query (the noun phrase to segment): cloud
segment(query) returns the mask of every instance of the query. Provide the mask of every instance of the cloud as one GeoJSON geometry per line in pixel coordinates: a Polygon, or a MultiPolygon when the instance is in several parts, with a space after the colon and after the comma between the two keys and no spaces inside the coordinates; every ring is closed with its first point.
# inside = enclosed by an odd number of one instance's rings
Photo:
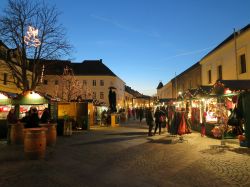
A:
{"type": "Polygon", "coordinates": [[[202,49],[191,51],[186,52],[177,54],[166,58],[163,60],[168,60],[179,57],[184,56],[192,55],[195,54],[199,54],[200,53],[211,49],[215,47],[214,46],[210,46],[212,47],[209,47],[202,49]]]}
{"type": "Polygon", "coordinates": [[[160,37],[160,35],[157,31],[147,32],[143,31],[143,30],[127,26],[128,25],[122,24],[116,21],[109,18],[103,17],[104,16],[100,16],[93,14],[90,15],[90,16],[95,19],[112,25],[122,30],[128,31],[131,32],[144,34],[151,37],[158,38],[160,37]]]}

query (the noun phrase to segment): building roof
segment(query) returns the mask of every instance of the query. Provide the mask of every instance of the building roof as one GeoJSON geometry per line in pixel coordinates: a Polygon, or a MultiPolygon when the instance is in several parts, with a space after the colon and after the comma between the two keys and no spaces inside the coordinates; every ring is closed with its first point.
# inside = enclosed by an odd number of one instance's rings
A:
{"type": "Polygon", "coordinates": [[[138,97],[142,95],[143,94],[141,94],[137,91],[126,85],[125,86],[125,92],[126,92],[134,96],[134,97],[138,97]]]}
{"type": "Polygon", "coordinates": [[[180,77],[190,71],[200,66],[200,61],[194,64],[190,67],[178,75],[176,76],[172,79],[171,80],[172,82],[176,80],[175,79],[180,77]]]}
{"type": "Polygon", "coordinates": [[[62,75],[65,67],[67,66],[73,69],[74,75],[94,76],[113,76],[118,77],[104,64],[103,64],[101,59],[99,60],[85,60],[81,63],[72,63],[71,61],[63,60],[43,60],[43,64],[45,65],[45,69],[44,74],[47,75],[62,75]]]}
{"type": "Polygon", "coordinates": [[[219,82],[223,84],[224,84],[225,89],[226,88],[229,88],[231,90],[243,90],[250,89],[250,80],[220,80],[219,82]]]}
{"type": "Polygon", "coordinates": [[[117,77],[106,65],[102,63],[102,59],[98,60],[85,60],[81,63],[71,63],[71,67],[73,68],[75,76],[76,75],[88,75],[92,76],[95,75],[109,76],[113,76],[117,77]]]}
{"type": "Polygon", "coordinates": [[[157,89],[161,89],[163,86],[163,84],[164,83],[160,82],[157,87],[157,89]]]}
{"type": "Polygon", "coordinates": [[[42,65],[43,63],[45,67],[44,68],[44,75],[62,75],[64,71],[64,69],[66,66],[70,66],[71,62],[72,61],[54,60],[42,60],[42,65]]]}
{"type": "Polygon", "coordinates": [[[207,54],[200,60],[202,60],[217,50],[221,47],[228,43],[229,42],[234,39],[235,35],[236,37],[242,34],[250,28],[250,24],[249,24],[247,25],[238,31],[236,32],[234,32],[229,36],[222,42],[207,54]]]}

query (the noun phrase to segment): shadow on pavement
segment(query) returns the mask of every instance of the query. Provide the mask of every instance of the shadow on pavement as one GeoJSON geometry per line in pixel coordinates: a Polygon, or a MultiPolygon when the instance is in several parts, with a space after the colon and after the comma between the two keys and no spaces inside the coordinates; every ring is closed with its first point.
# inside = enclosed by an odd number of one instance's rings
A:
{"type": "Polygon", "coordinates": [[[148,138],[149,141],[147,142],[150,143],[164,144],[172,144],[172,139],[154,139],[148,138]]]}
{"type": "Polygon", "coordinates": [[[147,135],[147,132],[125,132],[123,133],[116,133],[104,134],[107,135],[113,135],[128,136],[142,136],[143,134],[143,136],[147,135]]]}
{"type": "Polygon", "coordinates": [[[71,146],[76,146],[87,145],[102,144],[114,143],[124,141],[132,140],[137,139],[139,139],[145,136],[143,135],[144,136],[140,136],[124,137],[114,138],[110,138],[99,140],[87,142],[79,143],[75,144],[71,144],[71,146]]]}
{"type": "Polygon", "coordinates": [[[226,151],[230,151],[238,154],[241,154],[250,156],[250,149],[248,148],[242,147],[238,147],[236,148],[232,146],[228,145],[212,145],[211,144],[210,149],[202,150],[201,153],[205,153],[206,155],[206,153],[214,155],[217,154],[222,154],[226,152],[226,151]]]}
{"type": "Polygon", "coordinates": [[[250,148],[246,148],[240,147],[238,148],[233,148],[228,150],[234,152],[236,153],[250,156],[250,148]]]}
{"type": "Polygon", "coordinates": [[[210,147],[211,148],[200,151],[201,153],[206,154],[216,155],[217,154],[222,154],[226,152],[228,149],[229,151],[230,146],[222,145],[210,145],[210,147]]]}

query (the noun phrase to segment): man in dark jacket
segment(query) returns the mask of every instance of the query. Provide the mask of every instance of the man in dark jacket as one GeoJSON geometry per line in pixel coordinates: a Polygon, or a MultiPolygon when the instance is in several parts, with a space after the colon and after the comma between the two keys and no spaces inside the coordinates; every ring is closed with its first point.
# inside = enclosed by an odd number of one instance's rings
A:
{"type": "Polygon", "coordinates": [[[157,108],[154,115],[155,119],[155,123],[156,127],[155,125],[154,135],[155,135],[158,128],[159,126],[159,136],[161,133],[161,127],[162,119],[161,118],[163,117],[163,113],[159,108],[158,106],[157,108]]]}
{"type": "Polygon", "coordinates": [[[39,120],[37,108],[33,107],[30,109],[30,116],[28,118],[26,126],[28,128],[32,128],[39,127],[39,120]]]}
{"type": "Polygon", "coordinates": [[[153,117],[152,113],[151,108],[148,108],[146,112],[146,122],[149,128],[148,131],[149,129],[148,133],[148,136],[152,136],[153,122],[153,117]]]}

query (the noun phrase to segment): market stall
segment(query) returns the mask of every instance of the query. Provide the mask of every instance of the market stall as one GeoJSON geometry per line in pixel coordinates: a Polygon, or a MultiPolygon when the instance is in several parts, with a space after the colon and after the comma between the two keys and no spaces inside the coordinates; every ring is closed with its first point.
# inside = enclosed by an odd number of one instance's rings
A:
{"type": "Polygon", "coordinates": [[[7,135],[7,116],[10,110],[10,109],[14,107],[12,104],[12,100],[16,95],[17,94],[6,92],[0,92],[0,139],[6,139],[7,135]]]}
{"type": "Polygon", "coordinates": [[[14,103],[17,110],[19,119],[21,119],[24,117],[25,117],[26,112],[28,112],[29,111],[31,107],[35,107],[38,111],[38,114],[39,118],[40,118],[45,108],[49,108],[49,99],[41,94],[37,92],[33,91],[27,91],[20,94],[15,98],[13,99],[13,103],[14,103]]]}

